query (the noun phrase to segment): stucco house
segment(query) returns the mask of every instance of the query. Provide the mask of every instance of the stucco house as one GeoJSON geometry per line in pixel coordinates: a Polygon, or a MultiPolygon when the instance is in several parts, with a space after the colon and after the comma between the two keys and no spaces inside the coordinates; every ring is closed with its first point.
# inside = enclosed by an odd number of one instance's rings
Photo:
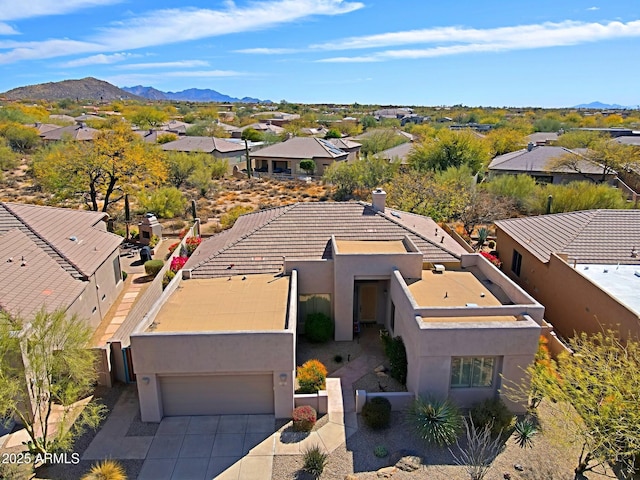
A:
{"type": "MultiPolygon", "coordinates": [[[[446,396],[467,407],[480,400],[497,395],[504,380],[521,381],[524,368],[533,360],[540,335],[549,329],[543,319],[544,308],[481,256],[468,253],[429,218],[385,208],[385,192],[375,191],[372,205],[359,202],[333,203],[302,203],[260,211],[240,217],[233,228],[205,240],[185,265],[182,278],[176,277],[130,338],[143,421],[158,421],[166,415],[257,413],[271,413],[278,417],[290,417],[294,402],[296,336],[304,331],[306,314],[321,311],[334,318],[336,341],[351,341],[365,323],[383,326],[393,335],[404,338],[408,360],[407,390],[416,394],[446,396]]],[[[514,411],[523,411],[524,406],[508,403],[514,411]]]]}
{"type": "Polygon", "coordinates": [[[556,332],[565,337],[573,336],[575,332],[595,333],[606,327],[619,330],[621,337],[640,337],[640,217],[640,210],[591,210],[496,221],[497,248],[505,273],[547,308],[545,318],[553,325],[556,332]]]}
{"type": "MultiPolygon", "coordinates": [[[[555,146],[536,146],[531,142],[527,148],[497,156],[491,162],[488,168],[490,176],[526,174],[534,178],[537,182],[559,184],[574,181],[583,181],[602,182],[605,167],[589,160],[577,151],[555,146]],[[562,157],[570,157],[575,164],[575,168],[563,165],[556,165],[555,162],[562,157]]],[[[616,172],[608,168],[604,175],[604,182],[611,183],[615,180],[616,172]]]]}
{"type": "Polygon", "coordinates": [[[302,175],[306,173],[300,168],[300,161],[307,159],[315,160],[316,168],[315,175],[321,175],[334,162],[347,160],[350,154],[334,145],[328,140],[312,137],[294,137],[283,142],[268,146],[250,154],[255,172],[264,172],[269,174],[280,173],[295,175],[302,175]]]}
{"type": "Polygon", "coordinates": [[[79,141],[92,141],[100,130],[88,127],[83,123],[79,122],[74,125],[56,128],[57,129],[50,129],[40,133],[40,137],[45,141],[61,141],[67,139],[79,141]]]}
{"type": "Polygon", "coordinates": [[[3,274],[0,278],[0,308],[12,315],[27,318],[42,308],[49,311],[61,309],[85,319],[91,327],[96,328],[123,288],[119,249],[122,238],[107,231],[106,224],[107,215],[102,213],[14,203],[0,202],[0,251],[2,255],[3,274]]]}

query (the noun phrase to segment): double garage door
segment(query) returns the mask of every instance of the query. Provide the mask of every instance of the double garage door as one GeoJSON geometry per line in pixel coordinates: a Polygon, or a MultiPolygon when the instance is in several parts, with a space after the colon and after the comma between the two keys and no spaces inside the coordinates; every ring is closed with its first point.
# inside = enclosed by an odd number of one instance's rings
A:
{"type": "Polygon", "coordinates": [[[254,414],[274,414],[273,374],[268,374],[234,375],[165,376],[160,377],[160,387],[164,416],[199,415],[254,414]]]}

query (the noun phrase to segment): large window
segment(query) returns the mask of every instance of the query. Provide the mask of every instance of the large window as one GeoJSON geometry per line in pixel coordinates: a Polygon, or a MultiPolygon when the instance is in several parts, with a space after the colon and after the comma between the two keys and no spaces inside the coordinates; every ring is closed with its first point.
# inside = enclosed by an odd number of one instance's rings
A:
{"type": "Polygon", "coordinates": [[[491,387],[493,383],[494,373],[494,369],[496,362],[495,357],[452,357],[451,368],[451,388],[462,388],[491,387]]]}
{"type": "Polygon", "coordinates": [[[514,250],[512,258],[511,271],[516,274],[514,275],[520,276],[522,260],[522,256],[518,251],[514,250]]]}

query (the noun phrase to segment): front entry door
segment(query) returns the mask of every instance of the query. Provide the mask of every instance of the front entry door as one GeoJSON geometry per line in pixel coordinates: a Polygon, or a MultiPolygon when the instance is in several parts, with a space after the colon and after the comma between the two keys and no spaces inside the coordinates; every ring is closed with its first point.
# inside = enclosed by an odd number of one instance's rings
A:
{"type": "Polygon", "coordinates": [[[364,283],[359,285],[359,293],[358,297],[359,301],[359,321],[363,323],[375,323],[377,319],[377,283],[364,283]]]}

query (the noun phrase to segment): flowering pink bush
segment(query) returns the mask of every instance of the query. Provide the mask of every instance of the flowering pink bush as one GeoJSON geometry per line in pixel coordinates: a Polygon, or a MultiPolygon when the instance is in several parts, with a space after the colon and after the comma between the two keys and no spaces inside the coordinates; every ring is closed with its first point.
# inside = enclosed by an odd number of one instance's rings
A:
{"type": "Polygon", "coordinates": [[[310,406],[306,405],[304,406],[296,407],[293,411],[292,417],[293,419],[293,427],[295,431],[311,431],[316,422],[317,418],[317,414],[315,409],[310,406]]]}
{"type": "Polygon", "coordinates": [[[171,262],[170,269],[171,271],[176,272],[177,272],[183,268],[189,257],[185,257],[179,256],[178,257],[174,257],[171,262]]]}
{"type": "Polygon", "coordinates": [[[501,260],[497,257],[487,252],[481,251],[480,254],[488,260],[498,268],[501,268],[502,264],[501,260]]]}

